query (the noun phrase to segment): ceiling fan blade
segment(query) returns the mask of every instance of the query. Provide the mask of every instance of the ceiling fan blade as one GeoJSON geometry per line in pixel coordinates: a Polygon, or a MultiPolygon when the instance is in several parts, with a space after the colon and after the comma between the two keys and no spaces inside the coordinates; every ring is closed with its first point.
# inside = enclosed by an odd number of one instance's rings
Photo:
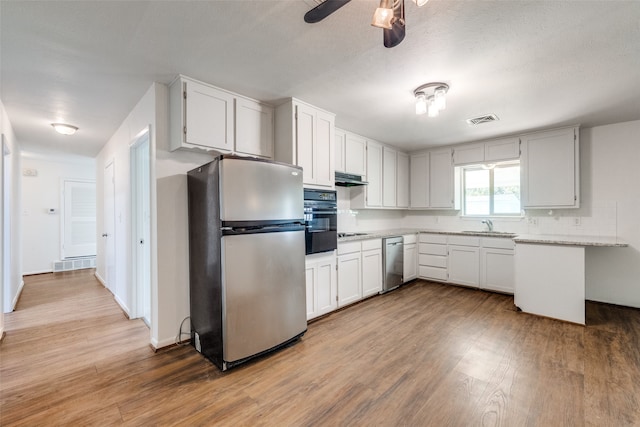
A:
{"type": "Polygon", "coordinates": [[[405,37],[405,24],[398,21],[393,24],[392,30],[383,29],[383,43],[386,48],[391,48],[396,46],[402,42],[405,37]]]}
{"type": "Polygon", "coordinates": [[[405,23],[404,4],[404,0],[396,0],[394,3],[394,21],[391,29],[383,29],[383,42],[385,47],[391,48],[396,46],[402,42],[405,36],[405,31],[406,27],[405,23]]]}
{"type": "Polygon", "coordinates": [[[351,0],[326,0],[307,12],[304,16],[304,21],[308,23],[314,23],[318,22],[322,20],[349,2],[351,0]]]}

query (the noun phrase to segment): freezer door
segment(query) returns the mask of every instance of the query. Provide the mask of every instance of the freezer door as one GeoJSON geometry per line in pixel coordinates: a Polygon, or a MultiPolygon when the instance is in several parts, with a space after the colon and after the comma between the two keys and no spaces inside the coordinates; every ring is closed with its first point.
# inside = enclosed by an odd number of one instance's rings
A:
{"type": "Polygon", "coordinates": [[[306,331],[305,243],[303,231],[235,235],[222,237],[222,250],[223,336],[223,357],[226,362],[234,362],[272,348],[306,331]]]}
{"type": "Polygon", "coordinates": [[[220,221],[264,221],[290,219],[300,219],[304,218],[303,198],[302,169],[284,164],[248,159],[223,157],[220,163],[220,221]]]}

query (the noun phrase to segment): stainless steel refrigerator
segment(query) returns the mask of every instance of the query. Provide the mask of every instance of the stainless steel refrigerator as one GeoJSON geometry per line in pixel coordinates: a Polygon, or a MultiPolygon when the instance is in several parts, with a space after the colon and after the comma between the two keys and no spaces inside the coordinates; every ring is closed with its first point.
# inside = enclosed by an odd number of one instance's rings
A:
{"type": "Polygon", "coordinates": [[[188,172],[191,344],[200,352],[223,370],[293,342],[306,332],[305,240],[303,200],[302,168],[264,160],[227,155],[221,155],[211,162],[188,172]]]}

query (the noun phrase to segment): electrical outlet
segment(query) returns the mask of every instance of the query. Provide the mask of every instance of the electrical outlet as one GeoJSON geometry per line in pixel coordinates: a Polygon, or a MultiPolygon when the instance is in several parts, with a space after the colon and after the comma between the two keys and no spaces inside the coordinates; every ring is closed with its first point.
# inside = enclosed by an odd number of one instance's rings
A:
{"type": "Polygon", "coordinates": [[[538,219],[536,218],[530,217],[526,219],[529,225],[537,226],[538,224],[538,219]]]}
{"type": "Polygon", "coordinates": [[[581,217],[574,217],[573,220],[573,225],[576,226],[580,226],[581,224],[581,217]]]}

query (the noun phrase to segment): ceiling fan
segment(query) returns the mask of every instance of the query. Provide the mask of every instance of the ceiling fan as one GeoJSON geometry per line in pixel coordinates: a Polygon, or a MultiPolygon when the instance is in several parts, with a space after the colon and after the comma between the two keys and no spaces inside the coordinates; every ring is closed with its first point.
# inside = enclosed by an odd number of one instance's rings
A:
{"type": "MultiPolygon", "coordinates": [[[[405,38],[405,29],[404,0],[380,0],[380,7],[376,9],[371,26],[383,28],[383,43],[385,47],[390,48],[397,46],[405,38]]],[[[310,23],[315,23],[322,20],[349,2],[351,0],[325,0],[306,13],[304,17],[305,22],[310,23]]],[[[420,7],[425,4],[428,0],[413,0],[420,7]]]]}

